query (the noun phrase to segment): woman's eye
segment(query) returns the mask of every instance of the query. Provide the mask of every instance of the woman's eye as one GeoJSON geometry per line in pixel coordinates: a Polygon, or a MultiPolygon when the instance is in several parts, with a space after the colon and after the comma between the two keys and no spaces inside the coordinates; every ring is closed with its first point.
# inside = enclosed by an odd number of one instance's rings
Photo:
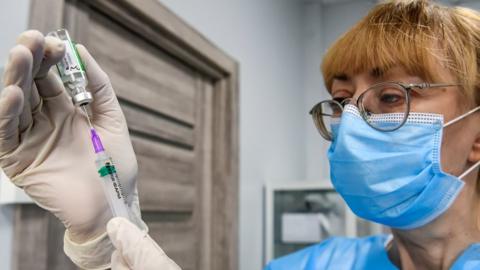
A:
{"type": "Polygon", "coordinates": [[[395,103],[399,101],[400,101],[401,97],[397,95],[393,94],[384,94],[380,97],[380,101],[383,103],[395,103]]]}
{"type": "Polygon", "coordinates": [[[395,89],[383,89],[383,91],[381,91],[377,97],[380,104],[391,106],[393,106],[402,105],[404,102],[405,96],[403,92],[399,90],[395,89]]]}

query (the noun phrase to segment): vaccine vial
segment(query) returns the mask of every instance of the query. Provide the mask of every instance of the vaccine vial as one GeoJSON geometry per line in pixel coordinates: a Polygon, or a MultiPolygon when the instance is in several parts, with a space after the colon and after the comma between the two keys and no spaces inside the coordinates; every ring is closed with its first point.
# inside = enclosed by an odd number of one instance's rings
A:
{"type": "Polygon", "coordinates": [[[65,44],[65,57],[56,65],[58,72],[65,87],[71,96],[73,103],[77,106],[84,106],[90,103],[93,99],[91,93],[86,90],[87,80],[84,66],[75,46],[71,39],[67,30],[65,29],[60,29],[51,32],[47,35],[57,37],[65,44]]]}

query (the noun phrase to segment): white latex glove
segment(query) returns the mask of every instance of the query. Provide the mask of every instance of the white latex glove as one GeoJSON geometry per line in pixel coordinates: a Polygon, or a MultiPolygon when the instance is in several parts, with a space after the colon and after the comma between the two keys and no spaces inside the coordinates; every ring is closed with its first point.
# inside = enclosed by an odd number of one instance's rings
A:
{"type": "MultiPolygon", "coordinates": [[[[56,38],[43,36],[40,32],[31,30],[23,33],[19,36],[16,46],[11,49],[3,80],[5,87],[0,96],[0,166],[15,185],[21,188],[41,207],[51,212],[62,221],[66,228],[64,249],[67,255],[79,266],[86,269],[104,269],[109,267],[111,255],[114,249],[106,233],[106,223],[112,216],[103,192],[94,162],[95,156],[90,142],[89,129],[85,117],[80,108],[75,107],[58,76],[51,67],[63,57],[65,48],[62,42],[56,38]]],[[[137,163],[128,132],[125,119],[108,78],[84,47],[78,44],[78,50],[85,65],[89,82],[87,89],[92,93],[94,100],[91,104],[93,115],[92,122],[104,143],[105,149],[113,158],[131,209],[137,217],[136,222],[146,229],[146,225],[141,221],[135,177],[137,173],[137,163]]]]}
{"type": "Polygon", "coordinates": [[[107,227],[108,234],[116,250],[112,255],[111,262],[112,270],[179,270],[180,268],[175,262],[171,260],[157,244],[148,234],[147,232],[139,230],[136,226],[131,223],[125,218],[117,217],[108,222],[107,227]]]}

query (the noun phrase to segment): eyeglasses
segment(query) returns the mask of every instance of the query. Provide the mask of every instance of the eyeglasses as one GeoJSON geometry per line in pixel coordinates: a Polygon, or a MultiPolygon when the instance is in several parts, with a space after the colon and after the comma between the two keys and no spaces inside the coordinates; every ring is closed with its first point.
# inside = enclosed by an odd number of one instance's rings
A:
{"type": "Polygon", "coordinates": [[[341,101],[333,100],[324,100],[315,105],[310,111],[316,127],[323,138],[330,141],[332,140],[331,124],[340,120],[345,105],[353,103],[356,104],[361,116],[369,126],[377,130],[385,132],[395,131],[403,126],[407,120],[410,112],[411,92],[432,88],[437,88],[459,86],[459,84],[445,84],[441,83],[437,84],[424,83],[416,84],[407,84],[395,82],[383,82],[372,86],[360,95],[356,100],[349,98],[341,101]],[[384,116],[388,113],[388,117],[384,116]]]}

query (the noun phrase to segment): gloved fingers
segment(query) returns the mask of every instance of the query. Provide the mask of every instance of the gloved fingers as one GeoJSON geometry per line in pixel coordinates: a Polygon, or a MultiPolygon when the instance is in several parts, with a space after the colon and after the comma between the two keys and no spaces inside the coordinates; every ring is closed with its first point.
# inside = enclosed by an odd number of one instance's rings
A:
{"type": "Polygon", "coordinates": [[[124,218],[120,217],[115,217],[110,220],[107,224],[107,232],[113,244],[118,251],[123,255],[125,249],[133,246],[131,245],[138,245],[143,238],[145,237],[145,233],[141,231],[133,224],[128,220],[124,218]]]}
{"type": "Polygon", "coordinates": [[[110,220],[107,224],[107,232],[114,246],[118,250],[119,254],[130,268],[134,269],[155,270],[153,269],[176,270],[180,269],[148,235],[146,232],[140,230],[133,224],[124,218],[117,217],[110,220]]]}
{"type": "MultiPolygon", "coordinates": [[[[36,113],[41,109],[42,101],[40,97],[38,97],[39,99],[39,101],[35,107],[31,106],[30,111],[31,109],[32,118],[35,113],[36,113]]],[[[32,84],[32,92],[33,92],[37,93],[38,96],[38,91],[36,84],[32,84]]]]}
{"type": "Polygon", "coordinates": [[[32,51],[23,45],[19,44],[11,49],[5,69],[3,81],[5,86],[15,85],[21,88],[24,95],[22,112],[19,119],[19,127],[21,132],[31,124],[32,120],[30,102],[32,86],[32,78],[33,58],[32,51]]]}
{"type": "Polygon", "coordinates": [[[33,57],[32,74],[36,74],[39,69],[44,56],[45,38],[42,33],[36,30],[27,30],[21,34],[17,39],[17,44],[22,45],[29,49],[31,52],[33,57]]]}
{"type": "MultiPolygon", "coordinates": [[[[63,57],[65,53],[65,46],[63,42],[59,39],[55,37],[51,36],[47,36],[45,39],[45,46],[43,58],[40,65],[39,69],[35,76],[35,80],[43,78],[47,76],[48,72],[52,66],[58,63],[63,57]]],[[[44,92],[48,92],[49,89],[44,89],[44,92]]]]}
{"type": "Polygon", "coordinates": [[[32,64],[32,77],[29,78],[28,84],[31,88],[29,92],[25,90],[25,98],[29,100],[30,106],[30,110],[32,110],[38,106],[40,102],[40,98],[38,92],[36,88],[32,88],[33,80],[32,78],[35,77],[39,70],[43,61],[46,47],[45,38],[42,33],[36,30],[29,30],[22,33],[17,39],[17,44],[22,45],[29,49],[31,51],[33,63],[32,64]]]}
{"type": "Polygon", "coordinates": [[[86,48],[82,45],[78,44],[76,46],[82,60],[85,66],[88,82],[88,90],[92,92],[93,97],[93,101],[91,104],[91,108],[94,114],[102,115],[110,113],[114,113],[111,117],[115,117],[122,116],[121,113],[120,107],[117,100],[109,79],[107,75],[100,67],[96,61],[91,55],[86,48]],[[115,115],[115,113],[119,113],[121,115],[115,115]]]}
{"type": "Polygon", "coordinates": [[[3,89],[0,95],[0,156],[6,153],[10,152],[18,146],[19,142],[19,133],[18,129],[19,121],[19,117],[22,111],[24,99],[22,91],[18,86],[14,85],[10,85],[3,89]]]}
{"type": "Polygon", "coordinates": [[[63,84],[60,78],[54,70],[50,69],[45,77],[40,79],[36,79],[36,84],[38,91],[42,98],[44,102],[44,107],[55,106],[55,110],[61,108],[64,112],[73,110],[74,106],[72,102],[70,97],[64,88],[63,84]]]}
{"type": "MultiPolygon", "coordinates": [[[[42,97],[45,102],[45,106],[54,106],[58,108],[62,107],[68,110],[73,109],[73,105],[69,97],[67,98],[55,98],[62,95],[68,95],[65,90],[62,82],[55,70],[51,69],[51,67],[60,61],[63,57],[65,53],[65,46],[63,42],[57,38],[48,35],[45,39],[45,45],[44,56],[38,72],[35,77],[35,86],[37,87],[39,95],[42,97]],[[52,102],[54,98],[55,102],[52,102]]],[[[36,106],[33,110],[37,109],[36,106]]]]}
{"type": "Polygon", "coordinates": [[[129,268],[127,264],[123,259],[118,250],[117,250],[113,252],[111,258],[111,269],[114,270],[135,270],[130,268],[129,268]]]}

